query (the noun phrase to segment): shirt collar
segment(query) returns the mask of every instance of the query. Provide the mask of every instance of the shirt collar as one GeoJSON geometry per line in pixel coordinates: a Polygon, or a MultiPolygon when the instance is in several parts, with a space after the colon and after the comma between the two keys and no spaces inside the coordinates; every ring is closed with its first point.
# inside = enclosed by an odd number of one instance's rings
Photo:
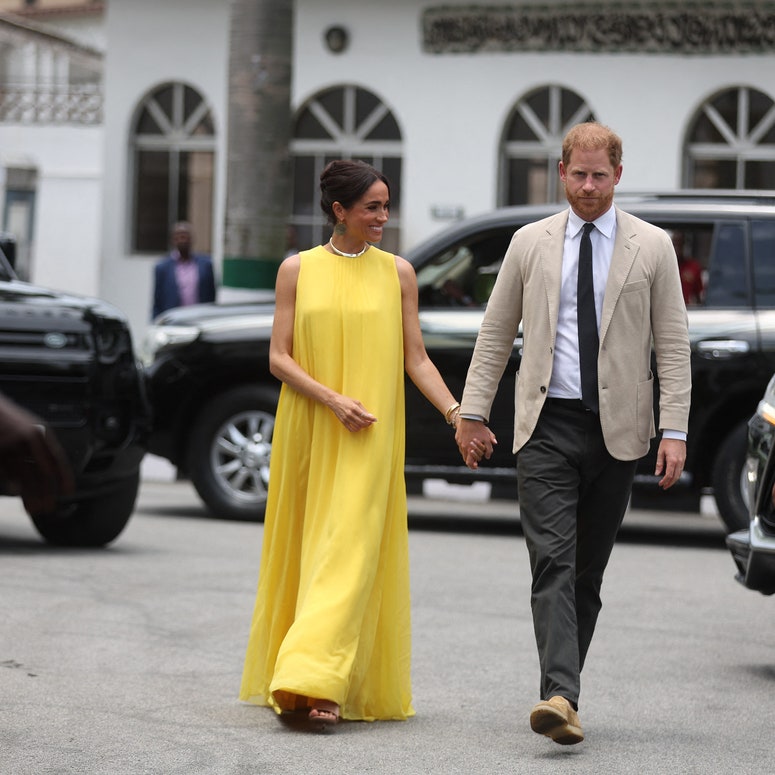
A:
{"type": "MultiPolygon", "coordinates": [[[[610,238],[615,230],[616,220],[616,215],[615,206],[612,204],[610,208],[593,222],[595,226],[605,237],[610,238]]],[[[569,207],[569,221],[568,219],[569,234],[573,237],[577,236],[581,231],[586,222],[582,219],[569,207]]]]}

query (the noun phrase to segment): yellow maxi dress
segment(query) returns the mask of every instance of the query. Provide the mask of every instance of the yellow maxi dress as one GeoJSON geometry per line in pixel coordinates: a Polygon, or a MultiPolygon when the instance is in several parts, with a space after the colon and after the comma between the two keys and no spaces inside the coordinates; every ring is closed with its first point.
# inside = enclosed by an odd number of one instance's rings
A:
{"type": "Polygon", "coordinates": [[[404,719],[412,715],[410,671],[410,609],[406,496],[404,476],[405,438],[403,345],[400,285],[394,256],[372,246],[359,258],[340,257],[320,246],[302,253],[296,293],[293,357],[316,380],[349,397],[357,399],[378,419],[372,426],[352,434],[327,407],[282,385],[273,440],[269,488],[257,595],[239,699],[273,707],[277,713],[307,707],[310,697],[338,702],[343,719],[404,719]]]}

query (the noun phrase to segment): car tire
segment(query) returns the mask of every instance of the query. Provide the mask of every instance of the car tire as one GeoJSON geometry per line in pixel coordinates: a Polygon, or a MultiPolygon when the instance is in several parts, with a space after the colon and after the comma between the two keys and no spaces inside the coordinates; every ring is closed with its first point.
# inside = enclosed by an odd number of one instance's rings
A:
{"type": "Polygon", "coordinates": [[[243,386],[229,391],[212,400],[198,417],[191,435],[188,463],[188,472],[196,490],[213,515],[220,518],[240,520],[263,520],[266,504],[272,438],[278,397],[276,391],[260,386],[243,386]]]}
{"type": "Polygon", "coordinates": [[[106,545],[118,537],[125,527],[134,510],[140,480],[139,471],[126,478],[105,485],[98,494],[70,504],[52,514],[32,516],[32,521],[37,530],[46,541],[54,545],[76,547],[97,547],[106,545]]]}
{"type": "Polygon", "coordinates": [[[721,518],[728,533],[747,528],[750,520],[745,488],[743,478],[748,439],[748,424],[744,422],[737,425],[722,442],[713,465],[712,479],[714,498],[721,518]]]}

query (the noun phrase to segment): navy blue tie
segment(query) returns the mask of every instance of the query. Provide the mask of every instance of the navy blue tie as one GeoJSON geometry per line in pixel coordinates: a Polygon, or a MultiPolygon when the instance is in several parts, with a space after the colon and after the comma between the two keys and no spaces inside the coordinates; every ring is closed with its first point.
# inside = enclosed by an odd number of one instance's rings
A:
{"type": "Polygon", "coordinates": [[[599,347],[599,337],[595,307],[592,254],[592,247],[590,233],[595,227],[593,223],[585,223],[580,243],[577,294],[577,315],[582,402],[585,407],[598,414],[599,409],[597,364],[599,347]]]}

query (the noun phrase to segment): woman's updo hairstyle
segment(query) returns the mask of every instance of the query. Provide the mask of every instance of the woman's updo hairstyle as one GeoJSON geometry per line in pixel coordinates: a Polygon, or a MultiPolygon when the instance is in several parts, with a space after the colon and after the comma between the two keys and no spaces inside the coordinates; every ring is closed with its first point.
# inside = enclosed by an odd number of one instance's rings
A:
{"type": "Polygon", "coordinates": [[[337,219],[333,211],[333,203],[338,202],[347,210],[363,196],[376,181],[382,181],[387,187],[390,196],[390,184],[386,177],[372,166],[360,160],[336,160],[329,163],[322,172],[320,178],[321,199],[320,204],[322,210],[332,225],[336,225],[337,219]]]}

